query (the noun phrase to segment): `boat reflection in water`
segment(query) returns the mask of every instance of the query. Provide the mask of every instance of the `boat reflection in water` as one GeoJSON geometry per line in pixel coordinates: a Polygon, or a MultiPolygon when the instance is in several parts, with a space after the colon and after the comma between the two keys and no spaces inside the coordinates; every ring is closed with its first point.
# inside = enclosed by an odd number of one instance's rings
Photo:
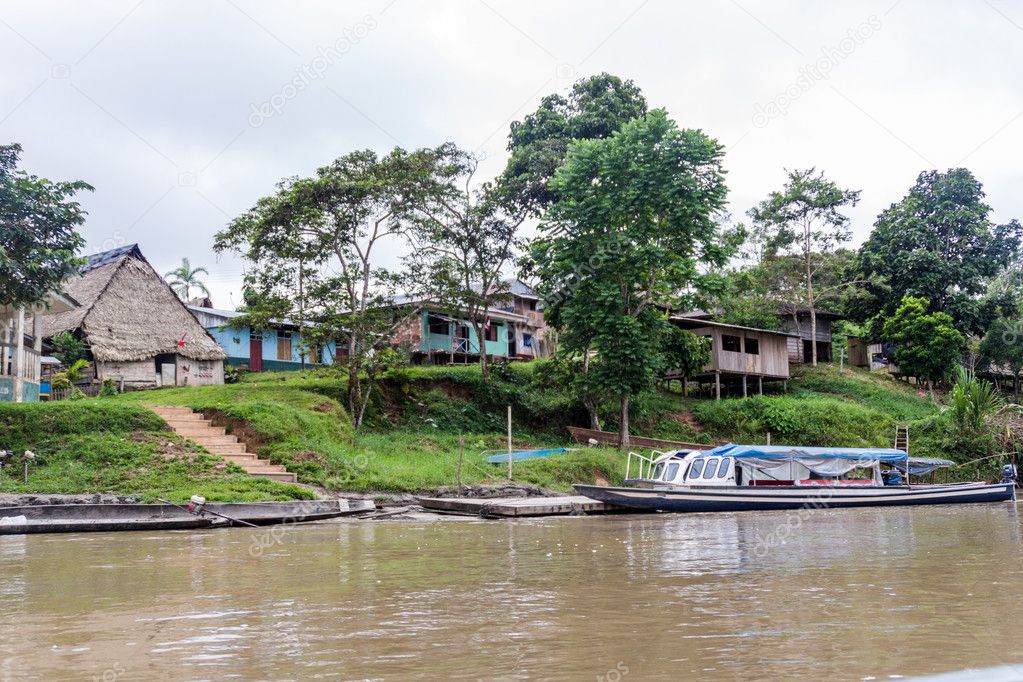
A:
{"type": "Polygon", "coordinates": [[[575,489],[581,494],[596,500],[628,508],[672,512],[734,511],[971,503],[1015,500],[1016,469],[1012,464],[1004,466],[1001,482],[994,484],[980,482],[937,485],[911,485],[908,479],[954,464],[947,460],[911,458],[901,450],[878,448],[838,448],[744,445],[727,444],[707,451],[679,451],[655,454],[651,459],[631,453],[624,487],[575,484],[575,489]],[[634,456],[639,458],[639,477],[629,478],[634,456]],[[894,468],[882,473],[882,465],[894,468]]]}

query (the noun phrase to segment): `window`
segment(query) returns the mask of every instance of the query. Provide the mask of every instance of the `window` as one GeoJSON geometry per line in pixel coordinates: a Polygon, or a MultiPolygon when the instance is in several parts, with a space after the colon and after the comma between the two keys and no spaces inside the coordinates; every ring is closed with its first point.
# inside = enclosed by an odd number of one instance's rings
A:
{"type": "Polygon", "coordinates": [[[664,482],[669,482],[673,481],[677,475],[680,465],[679,463],[673,461],[668,467],[667,472],[664,478],[664,482]]]}
{"type": "Polygon", "coordinates": [[[292,333],[289,331],[277,331],[277,360],[286,361],[290,361],[293,359],[292,352],[292,333]]]}
{"type": "Polygon", "coordinates": [[[706,460],[700,459],[695,459],[690,469],[688,476],[688,480],[694,480],[700,477],[706,460]]]}
{"type": "Polygon", "coordinates": [[[457,338],[462,339],[469,339],[469,327],[466,325],[458,325],[456,332],[457,338]]]}
{"type": "Polygon", "coordinates": [[[724,351],[735,352],[741,352],[741,341],[740,337],[728,335],[722,335],[722,347],[724,351]]]}
{"type": "Polygon", "coordinates": [[[652,480],[659,480],[663,471],[665,466],[663,462],[657,464],[654,468],[653,473],[650,475],[652,480]]]}
{"type": "Polygon", "coordinates": [[[522,339],[523,339],[522,343],[523,347],[532,348],[533,344],[532,334],[523,334],[522,339]]]}
{"type": "Polygon", "coordinates": [[[537,301],[535,300],[529,300],[528,305],[529,310],[534,312],[537,308],[537,301]]]}
{"type": "Polygon", "coordinates": [[[323,347],[316,345],[314,345],[309,348],[309,362],[313,364],[323,364],[323,347]]]}
{"type": "Polygon", "coordinates": [[[491,321],[488,328],[485,327],[485,335],[486,341],[496,342],[498,339],[498,325],[492,321],[491,321]]]}
{"type": "Polygon", "coordinates": [[[718,462],[718,458],[712,458],[707,461],[703,475],[703,479],[710,479],[715,477],[717,470],[718,462]]]}
{"type": "Polygon", "coordinates": [[[719,478],[726,478],[730,470],[731,464],[731,458],[725,458],[722,459],[718,469],[717,476],[719,478]]]}
{"type": "Polygon", "coordinates": [[[450,334],[449,326],[449,322],[441,316],[430,314],[427,321],[429,334],[446,335],[450,334]]]}
{"type": "Polygon", "coordinates": [[[255,331],[251,331],[249,337],[250,341],[262,341],[262,333],[255,331]]]}
{"type": "Polygon", "coordinates": [[[759,355],[759,343],[758,339],[746,337],[745,340],[745,353],[752,355],[759,355]]]}

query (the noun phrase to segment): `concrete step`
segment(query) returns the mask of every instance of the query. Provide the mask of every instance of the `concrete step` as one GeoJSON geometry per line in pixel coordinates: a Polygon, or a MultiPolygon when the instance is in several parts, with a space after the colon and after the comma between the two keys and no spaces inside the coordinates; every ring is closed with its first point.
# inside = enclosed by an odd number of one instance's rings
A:
{"type": "Polygon", "coordinates": [[[296,474],[284,471],[283,473],[263,473],[249,472],[251,476],[267,478],[279,481],[292,483],[297,482],[297,476],[296,474]]]}
{"type": "Polygon", "coordinates": [[[212,420],[201,419],[201,415],[196,415],[195,419],[166,418],[165,421],[173,428],[194,428],[202,426],[212,426],[212,420]]]}
{"type": "Polygon", "coordinates": [[[199,443],[209,452],[219,456],[246,454],[246,445],[241,443],[231,444],[227,444],[207,445],[203,443],[198,439],[191,439],[199,443]]]}
{"type": "Polygon", "coordinates": [[[256,455],[245,453],[244,454],[226,455],[222,455],[221,458],[244,467],[258,466],[261,461],[256,455]]]}
{"type": "Polygon", "coordinates": [[[223,427],[199,426],[201,427],[189,427],[171,428],[175,433],[181,436],[189,439],[207,437],[223,436],[226,435],[226,429],[223,427]]]}
{"type": "Polygon", "coordinates": [[[158,414],[196,414],[194,410],[190,408],[182,406],[158,406],[148,405],[148,409],[158,414]]]}
{"type": "Polygon", "coordinates": [[[211,446],[239,444],[239,442],[237,437],[233,435],[198,435],[191,438],[191,439],[207,448],[211,446]]]}

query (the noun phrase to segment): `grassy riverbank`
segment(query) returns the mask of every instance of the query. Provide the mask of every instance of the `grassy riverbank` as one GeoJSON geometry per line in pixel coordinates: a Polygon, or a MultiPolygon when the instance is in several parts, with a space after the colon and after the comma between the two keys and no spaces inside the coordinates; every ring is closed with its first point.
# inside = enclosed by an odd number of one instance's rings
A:
{"type": "MultiPolygon", "coordinates": [[[[507,469],[484,462],[484,451],[505,449],[505,408],[513,405],[515,447],[519,449],[571,445],[564,426],[585,424],[585,412],[569,393],[551,381],[545,367],[534,363],[496,368],[492,383],[484,384],[477,367],[414,367],[392,374],[373,399],[366,424],[356,432],[343,405],[344,383],[331,371],[252,374],[233,385],[166,389],[52,404],[0,406],[1,447],[18,451],[33,449],[40,455],[27,486],[20,482],[20,470],[0,473],[0,492],[103,492],[184,498],[197,491],[212,499],[286,499],[310,494],[298,487],[250,477],[169,433],[166,425],[143,406],[147,404],[184,405],[215,417],[262,456],[298,474],[299,481],[335,492],[425,492],[455,484],[460,437],[464,438],[462,481],[467,484],[502,483],[507,469]]],[[[969,459],[946,434],[939,408],[911,387],[883,375],[822,365],[799,370],[785,395],[778,390],[761,397],[716,401],[682,396],[675,385],[636,399],[633,432],[638,435],[701,442],[727,441],[763,442],[769,432],[774,443],[846,446],[890,446],[895,424],[909,423],[915,455],[969,459]]],[[[515,463],[515,482],[568,491],[573,482],[621,481],[626,455],[610,448],[584,448],[559,457],[515,463]]],[[[605,427],[615,429],[613,405],[606,406],[605,427]]],[[[976,469],[963,476],[987,473],[976,469]]]]}
{"type": "Polygon", "coordinates": [[[15,452],[13,462],[0,469],[0,493],[50,493],[54,494],[111,493],[153,502],[158,497],[185,501],[193,494],[202,494],[212,501],[247,501],[308,498],[312,494],[296,486],[250,477],[235,466],[201,452],[197,446],[170,433],[162,420],[150,411],[132,402],[107,399],[91,399],[53,403],[0,404],[0,447],[15,452]],[[30,449],[37,457],[29,466],[29,481],[24,483],[21,453],[30,449]]]}

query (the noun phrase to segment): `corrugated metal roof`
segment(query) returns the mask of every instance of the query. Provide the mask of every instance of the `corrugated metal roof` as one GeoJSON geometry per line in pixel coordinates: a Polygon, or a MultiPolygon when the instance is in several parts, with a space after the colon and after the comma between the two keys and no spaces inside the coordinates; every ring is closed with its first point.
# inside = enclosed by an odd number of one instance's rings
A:
{"type": "Polygon", "coordinates": [[[141,260],[145,260],[136,242],[128,245],[86,256],[87,263],[82,269],[83,272],[114,262],[127,255],[131,255],[141,260]]]}

